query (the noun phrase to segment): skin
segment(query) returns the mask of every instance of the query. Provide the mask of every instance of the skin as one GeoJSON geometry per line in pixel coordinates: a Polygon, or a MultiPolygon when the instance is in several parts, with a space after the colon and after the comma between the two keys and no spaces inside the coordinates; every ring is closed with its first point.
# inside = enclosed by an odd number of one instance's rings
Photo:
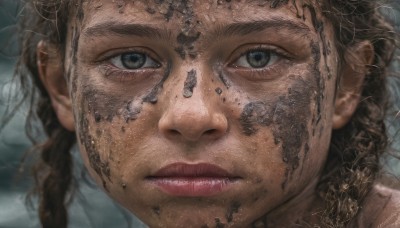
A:
{"type": "Polygon", "coordinates": [[[337,61],[338,55],[334,48],[326,49],[333,40],[332,26],[319,14],[318,6],[312,6],[315,11],[290,4],[278,4],[275,8],[255,3],[191,3],[174,5],[139,2],[122,4],[104,0],[83,4],[82,12],[70,24],[65,60],[59,55],[54,56],[55,65],[46,61],[51,45],[39,44],[39,70],[43,81],[51,96],[53,106],[62,125],[77,134],[82,157],[91,175],[109,195],[151,227],[249,227],[254,226],[289,227],[298,224],[319,224],[318,214],[322,206],[315,189],[326,161],[332,129],[338,129],[347,123],[357,106],[360,89],[366,70],[364,66],[372,61],[372,49],[368,42],[355,46],[356,64],[338,69],[337,61]],[[215,164],[241,178],[222,194],[208,197],[176,197],[166,194],[144,180],[147,176],[164,166],[175,162],[215,164]],[[146,53],[153,61],[146,67],[134,70],[123,69],[117,57],[128,52],[146,53]],[[268,64],[260,68],[250,67],[243,56],[254,50],[261,50],[273,55],[268,64]],[[336,83],[340,76],[343,90],[336,92],[336,83]],[[323,32],[316,30],[316,20],[324,26],[323,32]],[[62,79],[65,71],[65,84],[58,82],[62,79]],[[234,27],[233,23],[247,25],[234,27]],[[250,29],[248,23],[257,25],[250,29]],[[297,17],[298,13],[306,19],[297,17]]]}

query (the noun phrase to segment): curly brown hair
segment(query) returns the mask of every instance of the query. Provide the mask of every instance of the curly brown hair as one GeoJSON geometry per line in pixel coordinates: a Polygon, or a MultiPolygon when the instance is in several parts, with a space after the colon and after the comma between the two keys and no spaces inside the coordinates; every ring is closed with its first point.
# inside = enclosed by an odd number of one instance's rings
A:
{"type": "MultiPolygon", "coordinates": [[[[361,41],[370,41],[374,48],[375,54],[374,62],[369,68],[369,74],[366,76],[360,104],[351,120],[344,128],[334,131],[332,135],[330,151],[325,173],[319,184],[319,192],[325,203],[325,211],[321,216],[325,227],[343,227],[356,216],[363,200],[377,178],[380,170],[380,159],[385,151],[388,141],[384,120],[388,104],[387,82],[389,65],[393,62],[393,56],[399,39],[397,34],[384,16],[380,8],[384,2],[377,0],[321,0],[322,13],[333,25],[336,38],[335,45],[340,55],[342,61],[346,61],[345,50],[361,41]]],[[[27,120],[26,129],[28,136],[34,139],[34,129],[32,124],[36,116],[39,118],[48,137],[45,143],[34,143],[34,154],[41,156],[33,170],[36,183],[34,190],[39,196],[40,202],[40,219],[43,227],[67,227],[67,212],[66,207],[68,195],[74,190],[72,170],[72,163],[70,151],[72,146],[76,141],[75,134],[64,129],[59,122],[53,109],[47,92],[39,79],[36,55],[36,48],[39,41],[44,40],[57,46],[60,51],[64,53],[66,43],[68,18],[79,17],[82,0],[67,1],[63,0],[27,0],[23,12],[20,22],[21,34],[20,38],[21,54],[15,73],[23,89],[23,100],[29,100],[31,105],[27,120]]],[[[271,8],[290,2],[286,1],[272,1],[271,8]]],[[[303,7],[309,7],[309,4],[303,3],[303,7]]]]}

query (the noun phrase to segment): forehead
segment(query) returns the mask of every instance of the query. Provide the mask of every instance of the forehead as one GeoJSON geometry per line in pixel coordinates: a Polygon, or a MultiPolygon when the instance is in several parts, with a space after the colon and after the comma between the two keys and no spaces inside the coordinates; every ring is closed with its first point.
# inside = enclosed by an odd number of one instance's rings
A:
{"type": "Polygon", "coordinates": [[[313,28],[313,18],[319,10],[314,8],[313,4],[308,4],[307,10],[303,7],[296,5],[295,0],[288,3],[279,3],[289,1],[273,1],[259,0],[237,1],[223,1],[219,0],[211,1],[169,1],[159,0],[149,1],[99,0],[97,1],[87,1],[83,4],[84,18],[82,22],[82,29],[101,23],[113,21],[118,22],[138,24],[145,24],[165,28],[171,30],[182,30],[178,32],[184,32],[188,30],[209,30],[220,25],[229,24],[239,22],[255,22],[267,20],[285,26],[297,25],[291,29],[302,28],[313,28]],[[314,12],[310,12],[310,6],[314,12]]]}

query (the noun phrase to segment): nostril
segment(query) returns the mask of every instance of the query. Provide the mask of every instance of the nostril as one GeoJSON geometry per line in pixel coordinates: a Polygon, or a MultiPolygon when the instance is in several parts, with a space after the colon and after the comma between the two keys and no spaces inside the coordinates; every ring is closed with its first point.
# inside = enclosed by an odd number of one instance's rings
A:
{"type": "Polygon", "coordinates": [[[178,130],[172,129],[168,131],[170,132],[169,133],[172,135],[179,135],[180,133],[178,130]]]}
{"type": "Polygon", "coordinates": [[[210,129],[206,131],[203,133],[206,135],[212,135],[216,133],[218,131],[215,129],[210,129]]]}

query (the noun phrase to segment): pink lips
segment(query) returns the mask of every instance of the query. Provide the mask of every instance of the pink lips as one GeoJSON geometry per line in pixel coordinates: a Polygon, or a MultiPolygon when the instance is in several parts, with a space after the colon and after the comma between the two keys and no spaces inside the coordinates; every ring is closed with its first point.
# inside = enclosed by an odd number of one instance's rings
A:
{"type": "Polygon", "coordinates": [[[205,163],[195,164],[175,163],[162,168],[155,173],[147,178],[164,192],[173,196],[192,197],[200,197],[216,195],[228,189],[239,177],[233,175],[221,168],[217,166],[205,163]]]}

